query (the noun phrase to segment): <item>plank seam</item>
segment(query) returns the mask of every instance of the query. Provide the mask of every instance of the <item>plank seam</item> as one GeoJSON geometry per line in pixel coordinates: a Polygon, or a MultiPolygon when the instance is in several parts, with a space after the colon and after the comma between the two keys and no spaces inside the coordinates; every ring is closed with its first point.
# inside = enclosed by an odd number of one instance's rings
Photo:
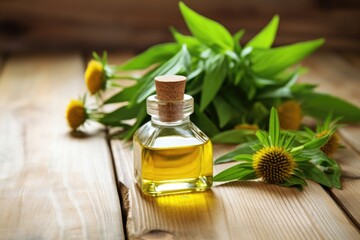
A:
{"type": "MultiPolygon", "coordinates": [[[[351,214],[337,197],[331,190],[330,188],[325,187],[321,186],[329,195],[334,201],[336,204],[342,211],[351,221],[360,233],[360,225],[357,221],[351,214]]],[[[357,179],[352,179],[355,180],[359,180],[357,179]]]]}
{"type": "Polygon", "coordinates": [[[115,159],[113,154],[113,150],[111,144],[111,139],[108,128],[106,128],[106,143],[110,152],[111,162],[116,184],[117,193],[119,198],[121,211],[123,230],[125,239],[129,239],[127,230],[127,220],[128,212],[129,208],[127,208],[128,204],[125,204],[129,202],[127,195],[124,190],[126,187],[119,180],[119,179],[115,166],[115,159]],[[123,195],[124,192],[124,197],[123,195]]]}
{"type": "MultiPolygon", "coordinates": [[[[341,132],[341,128],[340,131],[340,133],[339,131],[341,137],[341,141],[342,139],[346,144],[345,148],[346,147],[349,147],[353,150],[358,154],[360,154],[360,152],[357,148],[352,145],[350,140],[345,137],[341,132]]],[[[360,180],[360,177],[359,178],[360,180]]]]}

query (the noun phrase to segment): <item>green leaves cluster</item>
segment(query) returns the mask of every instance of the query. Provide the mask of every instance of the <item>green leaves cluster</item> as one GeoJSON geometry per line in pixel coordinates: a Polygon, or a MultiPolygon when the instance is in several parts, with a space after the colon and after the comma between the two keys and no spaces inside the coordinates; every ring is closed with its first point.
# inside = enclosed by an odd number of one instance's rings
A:
{"type": "MultiPolygon", "coordinates": [[[[256,167],[254,163],[254,155],[259,151],[267,151],[272,147],[279,147],[289,154],[295,162],[295,167],[290,176],[282,182],[276,184],[288,187],[295,187],[302,189],[306,184],[306,179],[312,180],[325,186],[332,187],[341,188],[340,178],[341,174],[341,170],[338,164],[332,159],[324,154],[320,149],[329,139],[336,129],[330,128],[327,134],[319,138],[313,138],[301,143],[297,140],[297,135],[290,132],[280,130],[279,119],[276,109],[272,107],[269,123],[269,132],[261,130],[256,132],[257,140],[241,145],[236,149],[222,156],[215,161],[216,164],[234,161],[239,163],[225,170],[214,177],[214,181],[224,182],[233,181],[257,179],[263,177],[256,174],[256,167]]],[[[272,163],[263,162],[264,165],[272,163]]],[[[277,167],[272,165],[272,167],[277,167]]]]}
{"type": "MultiPolygon", "coordinates": [[[[139,77],[130,77],[136,82],[132,86],[111,85],[119,88],[118,92],[109,98],[103,100],[102,104],[121,103],[122,107],[110,113],[104,113],[99,122],[109,126],[122,126],[124,131],[121,136],[126,139],[130,139],[137,128],[148,120],[145,109],[145,101],[148,96],[155,93],[154,76],[172,74],[185,75],[188,79],[186,92],[195,98],[195,110],[191,120],[196,124],[217,143],[239,143],[254,139],[253,131],[233,130],[236,125],[244,123],[258,125],[262,130],[268,126],[267,120],[272,106],[277,106],[288,99],[295,99],[301,103],[305,115],[309,115],[324,120],[329,110],[336,116],[342,116],[344,121],[356,122],[360,121],[360,109],[347,102],[329,95],[316,93],[313,85],[295,83],[302,71],[301,67],[291,68],[322,45],[324,40],[320,39],[272,48],[277,32],[280,17],[275,16],[264,28],[246,44],[239,43],[246,30],[241,30],[233,35],[222,25],[197,13],[180,1],[179,6],[182,15],[192,35],[183,35],[174,28],[170,29],[175,41],[156,45],[143,52],[122,65],[109,68],[113,71],[129,75],[129,71],[147,69],[146,73],[139,77]],[[133,123],[128,119],[137,119],[133,123]]],[[[120,80],[130,78],[118,76],[120,80]]]]}

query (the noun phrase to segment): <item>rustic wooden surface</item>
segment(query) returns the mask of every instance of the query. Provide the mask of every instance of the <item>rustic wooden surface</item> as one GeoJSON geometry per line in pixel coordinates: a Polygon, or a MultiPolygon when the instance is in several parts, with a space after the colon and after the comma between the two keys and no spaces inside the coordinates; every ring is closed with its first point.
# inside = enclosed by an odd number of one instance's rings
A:
{"type": "Polygon", "coordinates": [[[79,93],[85,89],[83,82],[84,64],[80,54],[63,55],[19,56],[5,59],[0,75],[0,229],[0,239],[124,239],[119,199],[116,187],[111,157],[105,136],[105,132],[98,126],[88,126],[89,134],[70,134],[65,122],[64,111],[70,98],[77,97],[79,93]]]}
{"type": "MultiPolygon", "coordinates": [[[[358,125],[347,126],[340,131],[346,148],[337,152],[335,157],[343,168],[343,190],[326,189],[310,181],[304,191],[279,187],[258,182],[242,182],[219,185],[204,193],[168,196],[154,198],[143,196],[135,186],[133,176],[131,143],[113,139],[108,144],[105,131],[99,126],[91,124],[85,127],[86,133],[70,134],[64,119],[64,110],[70,98],[76,97],[84,91],[83,72],[86,60],[79,54],[11,56],[0,59],[0,150],[0,239],[122,239],[126,236],[130,239],[340,239],[360,239],[360,210],[359,206],[360,184],[360,129],[358,125]]],[[[303,63],[312,70],[300,80],[320,84],[319,90],[343,97],[360,107],[360,95],[356,93],[360,86],[359,57],[349,54],[322,53],[314,55],[303,63]]],[[[124,62],[130,55],[111,53],[110,63],[124,62]]],[[[216,145],[215,157],[230,150],[234,146],[216,145]]],[[[217,165],[214,173],[223,170],[227,165],[217,165]]]]}
{"type": "Polygon", "coordinates": [[[334,197],[339,204],[346,212],[351,218],[357,226],[359,229],[360,227],[360,209],[359,211],[360,201],[359,195],[360,189],[360,179],[348,179],[345,181],[343,181],[343,190],[331,189],[332,193],[334,197]]]}
{"type": "MultiPolygon", "coordinates": [[[[142,195],[134,183],[133,172],[132,158],[131,145],[114,139],[112,145],[119,181],[125,185],[122,192],[126,201],[125,205],[127,209],[127,228],[128,234],[131,239],[214,239],[319,239],[355,239],[360,237],[359,231],[328,194],[317,184],[310,182],[305,191],[301,192],[297,190],[269,185],[258,182],[237,182],[213,187],[211,191],[203,193],[168,196],[154,198],[142,195]]],[[[216,155],[224,151],[224,145],[215,149],[216,155]]],[[[215,174],[225,167],[218,164],[215,168],[215,174]]]]}

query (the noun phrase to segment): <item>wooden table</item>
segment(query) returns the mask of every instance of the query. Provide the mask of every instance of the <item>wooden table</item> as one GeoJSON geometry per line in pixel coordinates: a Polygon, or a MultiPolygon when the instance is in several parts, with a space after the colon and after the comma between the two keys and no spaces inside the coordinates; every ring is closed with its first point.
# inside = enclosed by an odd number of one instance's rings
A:
{"type": "MultiPolygon", "coordinates": [[[[340,130],[346,148],[339,151],[335,157],[343,168],[343,190],[327,189],[310,181],[304,191],[279,187],[258,182],[238,182],[215,187],[202,194],[187,194],[154,198],[142,196],[134,185],[132,170],[132,152],[130,144],[116,139],[109,139],[107,132],[98,124],[87,124],[86,133],[70,134],[65,121],[64,112],[69,99],[76,97],[85,90],[83,75],[87,57],[79,53],[49,54],[2,56],[0,64],[0,239],[159,239],[360,239],[360,126],[349,126],[340,130]]],[[[332,93],[360,106],[360,56],[352,54],[327,53],[315,54],[303,63],[312,70],[301,80],[320,84],[319,91],[332,93]]],[[[129,56],[112,53],[112,62],[117,64],[129,56]]],[[[233,146],[214,146],[216,157],[233,146]]],[[[219,172],[224,166],[215,166],[215,172],[219,172]]]]}

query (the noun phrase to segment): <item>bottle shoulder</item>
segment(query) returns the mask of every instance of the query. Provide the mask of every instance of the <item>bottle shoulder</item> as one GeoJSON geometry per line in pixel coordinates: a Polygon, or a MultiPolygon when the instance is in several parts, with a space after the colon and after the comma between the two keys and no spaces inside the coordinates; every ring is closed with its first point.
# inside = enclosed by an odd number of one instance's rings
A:
{"type": "Polygon", "coordinates": [[[138,129],[134,135],[134,140],[145,146],[152,147],[161,147],[168,146],[166,147],[178,146],[199,145],[204,143],[210,141],[208,137],[194,124],[190,121],[184,124],[173,126],[164,126],[155,124],[150,121],[138,129]]]}

